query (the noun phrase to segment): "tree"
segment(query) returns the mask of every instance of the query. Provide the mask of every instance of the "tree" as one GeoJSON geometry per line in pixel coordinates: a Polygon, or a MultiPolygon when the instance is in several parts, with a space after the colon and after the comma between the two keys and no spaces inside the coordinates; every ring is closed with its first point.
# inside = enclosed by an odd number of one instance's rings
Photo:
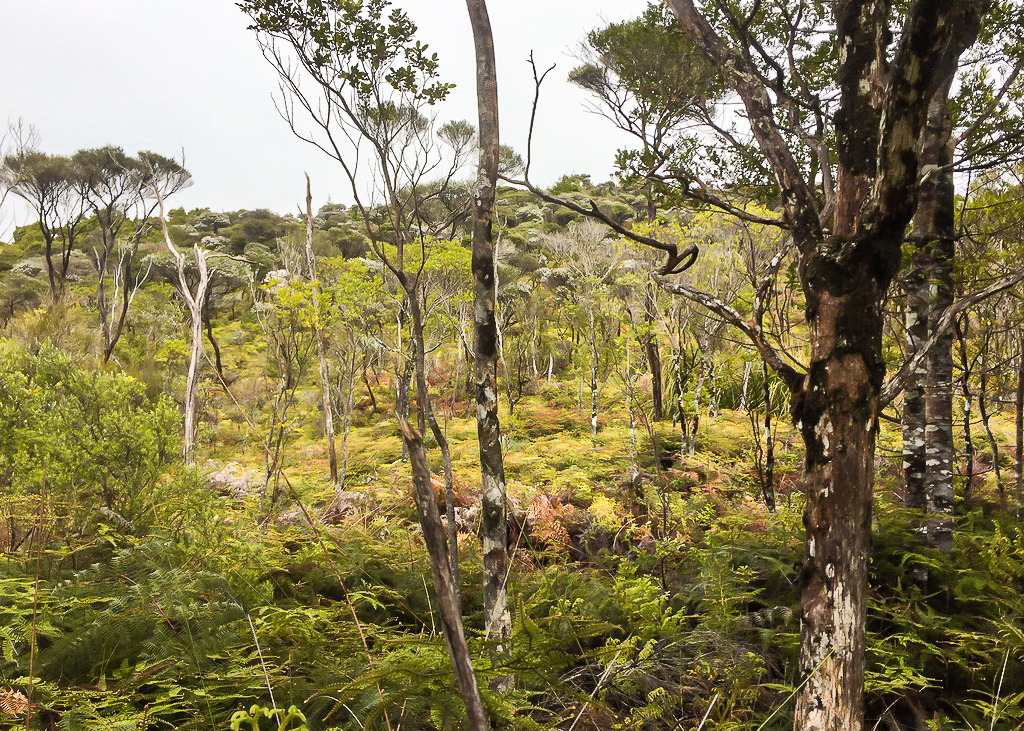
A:
{"type": "Polygon", "coordinates": [[[4,158],[1,174],[5,188],[27,201],[38,215],[38,225],[45,244],[45,260],[52,301],[56,304],[63,296],[72,254],[79,236],[88,225],[86,200],[79,194],[77,169],[67,157],[46,154],[35,148],[36,139],[31,134],[17,141],[16,150],[4,158]],[[59,258],[55,263],[55,243],[59,248],[59,258]]]}
{"type": "Polygon", "coordinates": [[[497,357],[498,336],[495,315],[496,284],[493,233],[495,194],[501,153],[498,123],[498,97],[493,39],[485,0],[467,0],[476,53],[477,93],[480,147],[479,166],[474,198],[472,271],[474,280],[474,343],[478,438],[482,478],[482,530],[484,545],[484,581],[485,627],[488,634],[501,642],[507,639],[511,628],[505,585],[507,572],[506,486],[500,439],[500,426],[498,418],[497,357]]]}
{"type": "Polygon", "coordinates": [[[590,397],[590,426],[592,435],[596,435],[598,428],[599,402],[599,385],[610,368],[608,346],[615,335],[605,307],[607,289],[617,272],[622,259],[621,248],[607,244],[609,231],[607,227],[593,220],[587,219],[581,222],[571,222],[564,232],[547,237],[547,244],[557,256],[566,261],[572,277],[563,291],[571,304],[587,345],[588,385],[590,397]]]}
{"type": "Polygon", "coordinates": [[[107,146],[102,148],[81,150],[72,156],[71,163],[75,167],[77,192],[92,211],[100,236],[99,246],[93,248],[93,262],[97,272],[96,303],[103,342],[102,361],[109,360],[123,332],[132,301],[147,277],[148,271],[133,271],[141,240],[150,227],[150,218],[157,205],[156,197],[148,192],[158,188],[165,198],[191,185],[191,174],[174,160],[151,152],[141,152],[137,158],[126,155],[120,147],[107,146]],[[112,277],[113,296],[108,303],[108,276],[112,277]],[[118,243],[123,233],[128,233],[127,240],[118,243]],[[117,260],[111,261],[116,252],[117,260]]]}
{"type": "Polygon", "coordinates": [[[887,2],[838,2],[833,9],[836,27],[832,42],[843,51],[838,66],[838,108],[833,118],[837,142],[835,191],[826,191],[824,208],[774,113],[793,99],[779,82],[786,73],[750,32],[751,24],[732,14],[717,18],[736,34],[729,41],[690,0],[668,0],[669,7],[742,101],[753,136],[779,187],[783,222],[792,235],[799,254],[799,274],[806,297],[806,313],[811,332],[811,362],[806,374],[787,366],[779,371],[796,396],[792,412],[806,447],[807,534],[802,589],[801,671],[805,679],[797,698],[796,727],[802,729],[862,729],[866,598],[875,438],[885,367],[882,351],[882,302],[899,266],[904,230],[914,211],[921,163],[918,139],[925,124],[929,102],[955,71],[960,54],[976,39],[987,2],[916,2],[908,9],[894,51],[889,55],[887,2]]]}
{"type": "MultiPolygon", "coordinates": [[[[428,108],[445,97],[451,87],[437,79],[437,59],[416,37],[416,25],[399,9],[390,9],[387,0],[244,0],[238,4],[253,21],[262,52],[279,74],[283,98],[280,110],[297,136],[314,144],[340,164],[347,178],[373,252],[389,273],[402,298],[398,325],[410,334],[396,368],[399,387],[398,415],[405,449],[409,452],[418,505],[428,498],[420,492],[430,487],[421,438],[428,424],[448,463],[447,441],[433,414],[425,371],[423,268],[431,227],[424,208],[444,191],[465,159],[468,149],[454,149],[447,167],[436,143],[428,108]],[[368,195],[360,181],[360,151],[368,148],[373,184],[368,195]],[[415,387],[417,429],[411,428],[405,417],[410,384],[415,387]],[[316,134],[300,131],[295,105],[304,111],[316,134]],[[407,260],[414,249],[419,251],[419,267],[407,260]],[[429,177],[441,175],[442,184],[425,185],[429,177]]],[[[458,613],[445,617],[445,634],[457,683],[475,729],[486,727],[458,613]]],[[[438,550],[430,553],[438,597],[458,596],[450,566],[439,566],[438,550]]],[[[420,508],[423,535],[435,536],[441,530],[437,512],[420,508]]]]}
{"type": "Polygon", "coordinates": [[[199,278],[193,291],[186,274],[186,258],[173,244],[165,217],[162,195],[157,191],[160,222],[165,244],[175,261],[178,276],[179,290],[189,310],[191,324],[190,331],[190,357],[186,380],[184,403],[184,431],[183,458],[186,465],[194,464],[197,441],[197,415],[199,371],[203,352],[202,314],[210,281],[208,262],[210,254],[197,243],[192,247],[199,278]]]}

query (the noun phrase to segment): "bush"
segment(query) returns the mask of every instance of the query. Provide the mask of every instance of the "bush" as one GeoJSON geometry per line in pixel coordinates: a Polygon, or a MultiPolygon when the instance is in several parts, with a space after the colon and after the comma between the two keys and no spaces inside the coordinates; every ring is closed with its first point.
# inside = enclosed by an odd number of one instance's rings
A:
{"type": "MultiPolygon", "coordinates": [[[[143,384],[124,373],[85,370],[48,344],[43,345],[36,356],[16,351],[8,352],[0,376],[0,484],[11,499],[39,502],[39,517],[45,512],[46,533],[51,540],[68,541],[112,530],[119,532],[139,532],[152,522],[157,497],[154,490],[165,470],[178,457],[177,410],[168,398],[147,399],[143,384]]],[[[33,530],[26,517],[20,523],[11,514],[3,540],[8,550],[16,549],[33,530]]]]}

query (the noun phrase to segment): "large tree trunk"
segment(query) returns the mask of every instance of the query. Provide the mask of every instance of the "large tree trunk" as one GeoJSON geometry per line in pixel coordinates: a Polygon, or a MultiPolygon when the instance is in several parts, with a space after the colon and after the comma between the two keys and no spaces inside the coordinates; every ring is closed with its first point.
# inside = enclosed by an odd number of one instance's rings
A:
{"type": "Polygon", "coordinates": [[[320,284],[316,276],[315,257],[313,249],[313,216],[310,178],[307,174],[306,219],[305,249],[308,274],[311,284],[311,293],[313,308],[313,323],[312,327],[316,339],[324,428],[327,444],[327,452],[331,482],[337,487],[339,483],[337,456],[335,446],[335,433],[330,385],[329,367],[322,328],[323,322],[320,299],[320,284]]]}
{"type": "Polygon", "coordinates": [[[498,418],[498,391],[496,381],[497,355],[497,329],[495,317],[495,297],[493,223],[499,147],[497,86],[493,39],[486,3],[482,0],[466,0],[473,31],[477,63],[477,91],[479,122],[480,158],[474,206],[472,252],[472,266],[475,288],[475,376],[478,434],[482,479],[482,532],[484,548],[484,621],[486,634],[502,644],[509,635],[511,625],[506,592],[507,555],[506,484],[500,442],[500,426],[498,418]]]}
{"type": "Polygon", "coordinates": [[[865,264],[851,272],[831,274],[826,291],[816,292],[809,307],[812,336],[812,364],[795,402],[793,416],[799,425],[806,448],[806,537],[801,604],[801,674],[806,680],[796,702],[797,729],[862,729],[867,572],[870,543],[871,504],[878,405],[884,369],[881,359],[882,314],[880,305],[885,286],[865,264]]]}

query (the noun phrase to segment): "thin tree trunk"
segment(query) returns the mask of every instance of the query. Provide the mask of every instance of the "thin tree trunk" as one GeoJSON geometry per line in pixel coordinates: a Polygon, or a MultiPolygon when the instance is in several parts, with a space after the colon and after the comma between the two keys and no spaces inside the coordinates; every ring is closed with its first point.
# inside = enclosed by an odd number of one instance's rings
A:
{"type": "Polygon", "coordinates": [[[589,313],[590,369],[590,379],[589,383],[590,393],[590,425],[592,435],[596,435],[598,428],[598,352],[596,338],[595,324],[593,310],[591,309],[589,313]]]}
{"type": "Polygon", "coordinates": [[[1018,516],[1024,501],[1024,330],[1019,337],[1018,377],[1015,398],[1015,445],[1016,449],[1015,476],[1015,481],[1018,504],[1018,516]]]}
{"type": "MultiPolygon", "coordinates": [[[[501,448],[496,377],[497,359],[497,343],[495,261],[493,226],[499,147],[497,80],[493,38],[485,0],[467,0],[467,7],[473,31],[476,60],[480,155],[473,216],[472,265],[474,280],[475,368],[478,438],[482,478],[482,528],[484,552],[484,626],[486,634],[503,646],[512,631],[506,591],[507,556],[506,483],[501,448]]],[[[510,682],[502,680],[498,685],[509,686],[510,682]]]]}
{"type": "MultiPolygon", "coordinates": [[[[191,328],[191,347],[189,367],[186,380],[184,414],[184,425],[185,441],[183,449],[184,460],[186,465],[194,465],[197,437],[198,376],[203,351],[202,342],[202,320],[200,312],[193,312],[191,328]]],[[[196,298],[205,298],[207,279],[205,275],[205,252],[201,253],[196,245],[197,261],[202,261],[200,285],[197,290],[196,298]]],[[[182,277],[182,285],[187,286],[182,277]]]]}
{"type": "Polygon", "coordinates": [[[660,421],[664,418],[662,372],[662,366],[658,341],[654,329],[655,312],[657,307],[655,286],[654,282],[648,282],[645,290],[644,309],[644,327],[643,343],[650,370],[651,378],[653,421],[660,421]]]}
{"type": "Polygon", "coordinates": [[[214,365],[220,378],[224,379],[224,371],[220,349],[213,332],[212,321],[209,311],[209,298],[207,298],[203,309],[203,317],[206,336],[213,350],[214,356],[214,365]]]}
{"type": "Polygon", "coordinates": [[[457,688],[466,707],[470,730],[475,731],[487,731],[488,725],[464,632],[456,588],[447,559],[448,553],[435,497],[430,481],[430,473],[420,434],[401,417],[400,424],[410,457],[416,506],[430,560],[435,590],[445,638],[452,664],[457,688]]]}
{"type": "Polygon", "coordinates": [[[762,362],[763,391],[765,412],[763,425],[764,455],[764,466],[762,482],[763,497],[768,510],[774,513],[776,506],[776,499],[774,485],[774,437],[772,429],[772,414],[773,408],[768,367],[767,363],[762,362]]]}
{"type": "Polygon", "coordinates": [[[695,453],[696,444],[700,418],[700,401],[706,374],[706,364],[702,353],[698,368],[698,378],[694,394],[693,407],[693,414],[689,437],[689,443],[687,451],[688,455],[692,457],[695,453]]]}
{"type": "Polygon", "coordinates": [[[748,409],[748,393],[749,377],[751,372],[752,366],[751,362],[747,361],[744,365],[744,374],[742,384],[740,406],[740,410],[746,412],[748,409]]]}
{"type": "Polygon", "coordinates": [[[333,485],[338,486],[339,482],[338,464],[335,443],[334,419],[330,393],[330,381],[329,366],[322,328],[323,319],[320,300],[320,284],[316,274],[315,257],[313,247],[313,218],[311,182],[307,173],[306,222],[305,251],[308,274],[311,284],[311,293],[313,308],[313,321],[312,328],[315,335],[319,368],[321,399],[330,476],[333,485]]]}
{"type": "Polygon", "coordinates": [[[353,417],[355,384],[355,372],[357,368],[355,347],[351,355],[352,360],[350,364],[348,390],[346,397],[346,403],[343,421],[342,454],[337,490],[341,491],[346,490],[349,449],[348,449],[353,417]]]}
{"type": "Polygon", "coordinates": [[[986,405],[987,389],[987,379],[988,373],[987,364],[983,363],[980,381],[978,398],[979,404],[979,411],[988,442],[992,451],[993,468],[996,479],[996,484],[1002,509],[1006,510],[1006,490],[1002,478],[999,447],[991,428],[989,416],[986,405]]]}
{"type": "Polygon", "coordinates": [[[964,498],[969,499],[972,493],[974,480],[974,468],[975,454],[972,431],[972,409],[973,395],[970,389],[971,364],[967,344],[967,337],[968,319],[964,317],[962,327],[958,322],[955,327],[955,336],[959,346],[961,365],[960,392],[962,397],[962,423],[965,447],[964,451],[965,477],[964,498]]]}

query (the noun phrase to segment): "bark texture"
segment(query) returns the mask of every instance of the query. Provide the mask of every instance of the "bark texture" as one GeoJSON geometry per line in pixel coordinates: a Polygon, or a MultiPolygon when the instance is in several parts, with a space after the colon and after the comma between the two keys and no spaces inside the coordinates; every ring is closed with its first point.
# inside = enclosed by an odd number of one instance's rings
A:
{"type": "Polygon", "coordinates": [[[472,266],[474,281],[475,370],[478,437],[482,477],[482,530],[484,553],[484,590],[485,632],[501,644],[509,637],[511,624],[505,582],[507,571],[506,483],[500,441],[500,424],[498,418],[498,392],[496,380],[498,336],[495,314],[495,298],[493,225],[499,149],[498,106],[494,44],[485,0],[466,0],[473,32],[476,58],[480,153],[478,177],[475,190],[472,247],[472,266]]]}
{"type": "Polygon", "coordinates": [[[834,3],[835,44],[841,50],[837,77],[840,101],[834,123],[836,140],[836,189],[830,215],[822,215],[813,189],[778,123],[773,98],[759,69],[750,61],[752,48],[727,44],[689,0],[666,0],[679,22],[742,99],[753,137],[774,174],[780,190],[783,215],[798,250],[800,280],[806,299],[806,315],[811,335],[811,359],[805,375],[786,368],[776,368],[794,393],[793,416],[805,441],[806,538],[801,601],[801,686],[796,698],[795,728],[799,730],[860,731],[864,728],[865,621],[875,443],[885,368],[882,352],[882,302],[901,261],[901,245],[916,204],[920,165],[919,142],[932,96],[955,69],[960,53],[976,39],[986,0],[920,0],[908,7],[901,35],[890,60],[889,4],[883,0],[845,0],[834,3]]]}
{"type": "MultiPolygon", "coordinates": [[[[906,315],[908,353],[917,353],[934,334],[942,314],[953,302],[954,199],[952,126],[948,102],[949,78],[933,96],[921,142],[921,166],[927,171],[921,183],[913,222],[911,268],[908,278],[906,315]]],[[[927,515],[920,529],[929,544],[943,551],[952,550],[953,474],[953,363],[952,359],[953,329],[948,329],[932,346],[921,363],[908,374],[904,406],[904,455],[906,484],[905,501],[908,506],[922,511],[927,515]]]]}

